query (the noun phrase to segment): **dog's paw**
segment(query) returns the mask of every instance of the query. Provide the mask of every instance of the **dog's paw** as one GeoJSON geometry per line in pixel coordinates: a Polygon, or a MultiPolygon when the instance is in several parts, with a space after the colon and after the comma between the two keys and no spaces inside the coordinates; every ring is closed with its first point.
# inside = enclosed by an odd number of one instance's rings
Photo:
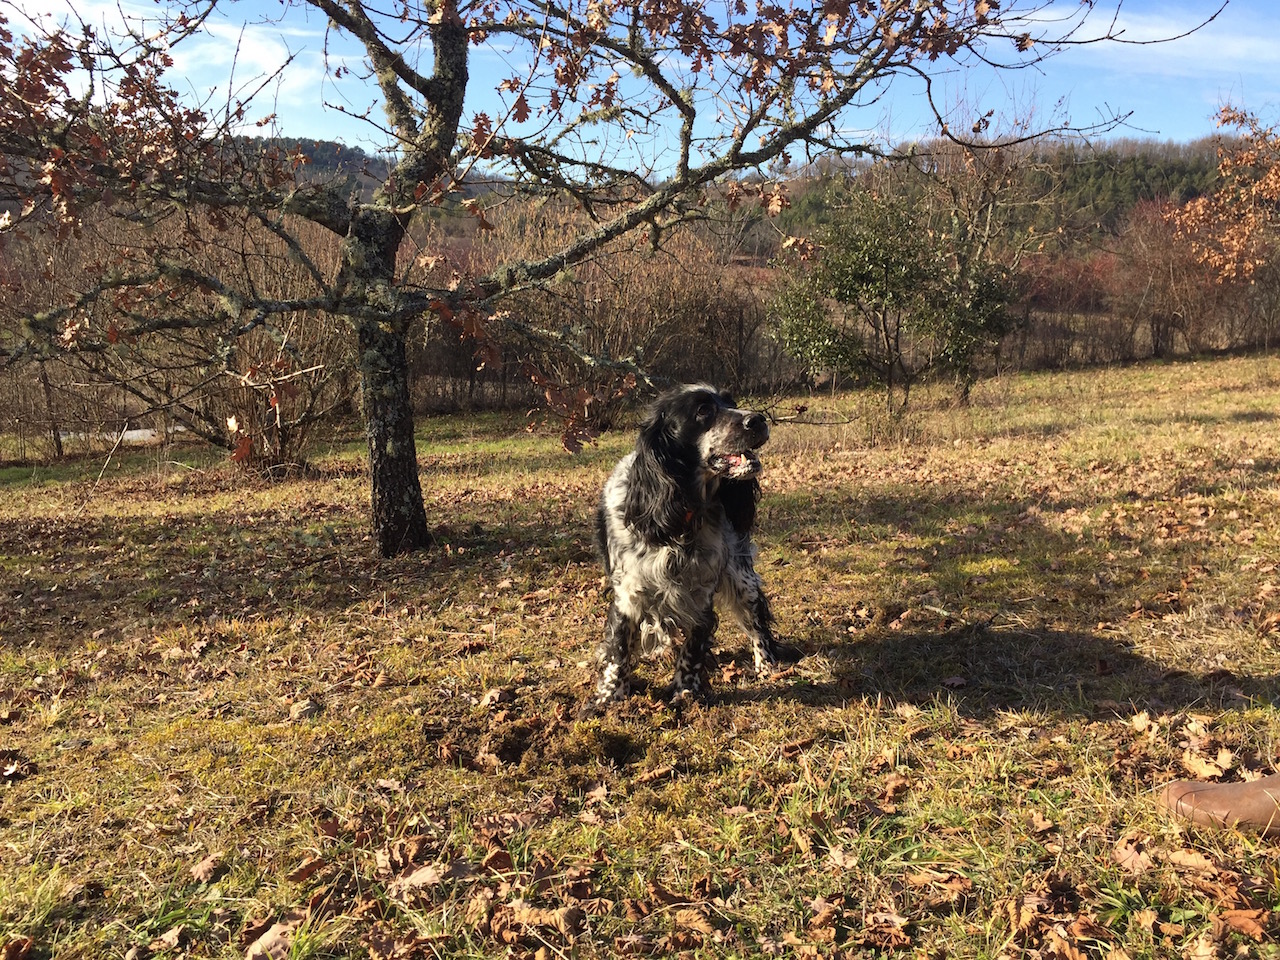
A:
{"type": "Polygon", "coordinates": [[[768,655],[756,658],[756,671],[759,676],[767,676],[780,673],[788,669],[804,657],[804,652],[797,647],[784,643],[775,642],[768,651],[768,655]]]}
{"type": "Polygon", "coordinates": [[[696,715],[697,711],[712,705],[715,700],[715,696],[709,685],[703,684],[695,688],[684,687],[674,689],[668,699],[668,705],[678,720],[683,720],[686,715],[692,712],[696,715]]]}

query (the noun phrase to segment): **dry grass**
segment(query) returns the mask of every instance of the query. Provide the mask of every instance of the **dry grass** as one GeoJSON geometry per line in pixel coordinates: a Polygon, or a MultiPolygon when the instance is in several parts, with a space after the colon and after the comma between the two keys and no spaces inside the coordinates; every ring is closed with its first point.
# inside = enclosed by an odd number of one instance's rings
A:
{"type": "Polygon", "coordinates": [[[1190,833],[1157,812],[1152,790],[1192,770],[1230,780],[1276,770],[1280,608],[1280,360],[1259,358],[1026,377],[983,383],[967,411],[921,395],[913,420],[890,431],[874,420],[875,398],[846,396],[816,403],[822,413],[862,412],[847,426],[779,425],[768,449],[760,560],[784,634],[808,653],[794,672],[757,683],[740,637],[723,633],[717,703],[676,717],[657,697],[662,667],[644,670],[655,688],[596,721],[576,721],[605,604],[589,534],[595,491],[630,438],[615,434],[576,459],[500,418],[430,421],[423,432],[424,483],[443,546],[427,555],[376,561],[364,536],[365,475],[354,447],[321,458],[321,479],[259,486],[214,463],[181,468],[150,452],[99,474],[102,463],[0,474],[0,956],[244,956],[254,943],[291,957],[858,955],[1155,957],[1274,954],[1275,844],[1235,833],[1190,833]]]}

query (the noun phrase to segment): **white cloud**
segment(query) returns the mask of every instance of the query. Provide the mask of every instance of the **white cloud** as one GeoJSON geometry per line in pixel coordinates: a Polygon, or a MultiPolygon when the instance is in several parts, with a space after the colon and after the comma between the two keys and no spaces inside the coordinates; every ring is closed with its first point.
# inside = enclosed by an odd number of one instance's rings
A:
{"type": "Polygon", "coordinates": [[[1122,43],[1101,43],[1080,51],[1090,60],[1117,73],[1210,80],[1216,78],[1249,75],[1263,76],[1274,80],[1280,67],[1280,47],[1275,38],[1280,35],[1280,19],[1273,8],[1258,5],[1251,7],[1246,0],[1235,0],[1214,20],[1195,30],[1213,11],[1211,7],[1163,9],[1158,13],[1135,13],[1123,6],[1116,25],[1122,43]]]}

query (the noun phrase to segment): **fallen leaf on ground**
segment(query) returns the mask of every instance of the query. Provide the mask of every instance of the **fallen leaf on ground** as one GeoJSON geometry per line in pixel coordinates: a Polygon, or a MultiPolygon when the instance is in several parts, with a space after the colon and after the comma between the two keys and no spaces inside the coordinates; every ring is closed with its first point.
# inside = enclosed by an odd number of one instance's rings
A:
{"type": "Polygon", "coordinates": [[[1039,811],[1033,810],[1030,818],[1032,831],[1036,834],[1042,834],[1050,832],[1056,829],[1056,823],[1043,816],[1039,811]]]}
{"type": "Polygon", "coordinates": [[[191,875],[198,883],[209,883],[225,870],[223,859],[224,854],[221,850],[210,854],[201,861],[190,868],[191,875]]]}
{"type": "Polygon", "coordinates": [[[1143,833],[1125,834],[1116,844],[1113,850],[1113,856],[1117,864],[1124,870],[1134,876],[1144,873],[1151,868],[1153,862],[1147,848],[1151,838],[1143,833]]]}
{"type": "Polygon", "coordinates": [[[1224,769],[1216,763],[1193,752],[1189,747],[1183,754],[1181,760],[1184,767],[1195,777],[1206,780],[1215,779],[1221,776],[1224,769]]]}
{"type": "Polygon", "coordinates": [[[513,689],[506,687],[492,688],[483,695],[480,701],[480,705],[486,707],[490,707],[500,703],[512,702],[515,698],[513,689]]]}
{"type": "Polygon", "coordinates": [[[1216,927],[1219,923],[1228,929],[1258,941],[1264,940],[1266,936],[1266,922],[1268,918],[1269,911],[1261,909],[1247,910],[1223,910],[1212,918],[1216,927]]]}
{"type": "Polygon", "coordinates": [[[519,814],[506,813],[483,816],[473,821],[473,827],[477,835],[486,845],[491,847],[499,844],[516,831],[531,828],[537,821],[537,815],[529,812],[519,814]]]}
{"type": "Polygon", "coordinates": [[[316,873],[324,864],[323,858],[317,857],[308,857],[293,870],[287,874],[285,878],[291,882],[302,882],[308,879],[316,873]]]}
{"type": "Polygon", "coordinates": [[[781,755],[787,759],[794,759],[814,744],[814,738],[805,738],[784,745],[781,749],[781,755]]]}
{"type": "Polygon", "coordinates": [[[403,939],[398,938],[389,930],[377,925],[362,938],[361,942],[368,950],[370,960],[415,960],[430,955],[427,950],[435,941],[431,938],[411,934],[403,939]]]}
{"type": "Polygon", "coordinates": [[[1133,923],[1141,929],[1149,933],[1153,930],[1158,920],[1158,916],[1157,912],[1149,908],[1136,911],[1133,915],[1133,923]]]}
{"type": "Polygon", "coordinates": [[[1192,870],[1209,873],[1216,873],[1217,869],[1213,862],[1206,856],[1196,851],[1188,849],[1183,849],[1169,852],[1165,859],[1177,869],[1192,870]]]}
{"type": "Polygon", "coordinates": [[[186,940],[186,927],[182,924],[178,924],[156,938],[151,942],[150,947],[151,951],[170,950],[176,950],[186,940]]]}
{"type": "Polygon", "coordinates": [[[317,701],[311,698],[307,698],[293,704],[290,709],[290,719],[295,721],[310,718],[315,716],[321,711],[321,704],[317,701]]]}
{"type": "Polygon", "coordinates": [[[1055,930],[1050,930],[1047,944],[1047,949],[1043,954],[1056,960],[1088,960],[1088,954],[1074,942],[1066,938],[1055,930]]]}
{"type": "Polygon", "coordinates": [[[292,946],[292,937],[297,925],[296,921],[274,924],[258,937],[248,948],[245,955],[246,960],[287,960],[292,946]]]}
{"type": "Polygon", "coordinates": [[[887,801],[894,801],[909,788],[910,782],[907,777],[897,773],[892,773],[886,777],[882,793],[880,799],[887,801]]]}
{"type": "Polygon", "coordinates": [[[697,908],[688,908],[675,911],[674,923],[678,929],[690,930],[709,935],[714,933],[714,928],[710,922],[705,911],[697,908]]]}
{"type": "Polygon", "coordinates": [[[1217,946],[1210,934],[1204,933],[1192,942],[1184,954],[1186,960],[1217,960],[1218,954],[1217,946]]]}

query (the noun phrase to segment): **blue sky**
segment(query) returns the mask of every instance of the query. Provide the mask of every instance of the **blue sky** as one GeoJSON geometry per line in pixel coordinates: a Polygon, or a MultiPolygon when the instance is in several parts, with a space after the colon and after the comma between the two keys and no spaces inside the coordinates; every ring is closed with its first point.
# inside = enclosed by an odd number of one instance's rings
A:
{"type": "MultiPolygon", "coordinates": [[[[1106,112],[1133,112],[1128,124],[1111,135],[1186,141],[1214,133],[1217,108],[1228,102],[1268,117],[1280,118],[1280,4],[1272,0],[1230,0],[1224,12],[1201,30],[1171,42],[1149,46],[1102,44],[1070,50],[1046,64],[1040,76],[1009,75],[989,80],[981,92],[989,107],[1033,97],[1044,110],[1063,97],[1074,124],[1089,124],[1106,112]]],[[[1126,0],[1121,8],[1120,24],[1124,38],[1139,41],[1177,35],[1210,15],[1219,4],[1210,2],[1162,2],[1158,0],[1126,0]]]]}
{"type": "MultiPolygon", "coordinates": [[[[1214,112],[1228,101],[1272,118],[1280,118],[1280,4],[1273,0],[1232,0],[1214,21],[1189,37],[1153,46],[1102,44],[1069,50],[1036,69],[1000,73],[972,70],[950,72],[945,79],[948,102],[963,102],[968,115],[994,108],[998,117],[1024,117],[1030,113],[1049,122],[1064,111],[1074,125],[1088,125],[1109,114],[1132,112],[1127,124],[1110,135],[1185,141],[1214,133],[1214,112]]],[[[226,16],[210,21],[208,35],[175,50],[177,62],[169,80],[197,100],[226,101],[228,76],[234,66],[236,88],[255,86],[292,52],[296,60],[259,98],[258,116],[275,110],[277,131],[292,136],[334,139],[369,148],[381,140],[369,126],[324,106],[324,102],[345,104],[358,114],[372,103],[373,92],[355,81],[333,82],[324,72],[324,22],[319,16],[291,15],[286,22],[244,25],[279,13],[279,0],[239,0],[219,6],[226,16]]],[[[1123,0],[1118,25],[1124,38],[1140,41],[1180,34],[1213,13],[1215,0],[1123,0]]],[[[870,112],[850,114],[848,124],[898,140],[928,136],[921,97],[914,87],[901,84],[870,112]]],[[[473,51],[474,88],[490,88],[485,79],[509,75],[491,50],[473,51]]],[[[104,0],[62,0],[96,24],[117,16],[118,4],[104,0]]],[[[330,64],[355,49],[330,48],[330,64]]]]}

